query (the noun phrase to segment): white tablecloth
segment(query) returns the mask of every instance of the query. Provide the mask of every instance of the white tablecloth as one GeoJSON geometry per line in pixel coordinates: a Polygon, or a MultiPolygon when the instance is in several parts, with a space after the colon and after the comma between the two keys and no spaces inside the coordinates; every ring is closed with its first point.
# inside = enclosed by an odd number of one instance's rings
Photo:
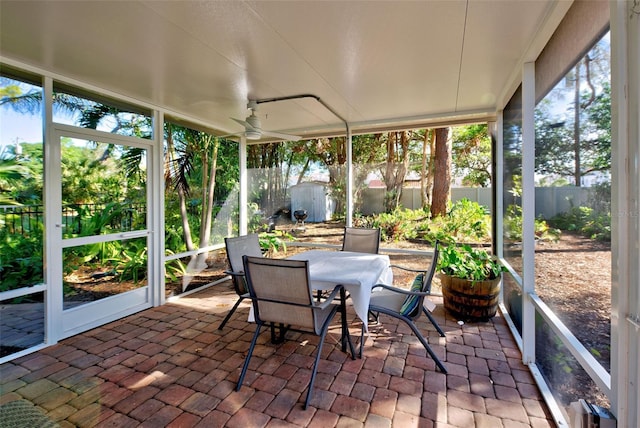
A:
{"type": "Polygon", "coordinates": [[[359,253],[355,252],[339,251],[311,250],[289,257],[289,259],[309,261],[309,273],[312,287],[317,290],[329,290],[334,288],[336,284],[341,284],[349,294],[356,314],[366,325],[372,286],[379,283],[393,284],[393,273],[390,267],[390,261],[388,255],[359,253]]]}

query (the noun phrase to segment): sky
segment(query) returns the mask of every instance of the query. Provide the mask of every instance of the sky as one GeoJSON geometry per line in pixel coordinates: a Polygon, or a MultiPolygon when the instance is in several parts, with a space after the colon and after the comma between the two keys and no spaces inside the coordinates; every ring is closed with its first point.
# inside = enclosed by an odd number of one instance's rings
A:
{"type": "MultiPolygon", "coordinates": [[[[43,141],[42,130],[42,119],[40,114],[33,115],[16,113],[13,109],[2,106],[0,106],[0,154],[5,149],[7,145],[14,145],[18,142],[38,143],[43,141]]],[[[0,79],[0,89],[10,86],[17,85],[23,94],[35,90],[39,90],[35,86],[4,77],[0,79]]],[[[5,96],[6,92],[0,90],[0,95],[5,96]]]]}
{"type": "Polygon", "coordinates": [[[41,120],[39,116],[23,115],[18,114],[6,108],[0,108],[0,144],[4,145],[9,144],[15,144],[17,138],[21,142],[42,142],[42,131],[41,120]]]}
{"type": "Polygon", "coordinates": [[[39,143],[43,141],[41,120],[39,116],[23,115],[17,114],[9,109],[0,107],[0,160],[11,145],[15,146],[16,142],[39,143]]]}

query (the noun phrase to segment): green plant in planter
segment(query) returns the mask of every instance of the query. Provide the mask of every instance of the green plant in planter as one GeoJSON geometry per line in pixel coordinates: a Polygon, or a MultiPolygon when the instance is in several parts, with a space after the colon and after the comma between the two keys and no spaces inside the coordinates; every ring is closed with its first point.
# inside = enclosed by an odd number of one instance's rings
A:
{"type": "Polygon", "coordinates": [[[437,267],[440,274],[444,306],[447,310],[459,319],[483,321],[487,320],[495,315],[498,305],[501,280],[501,275],[506,269],[484,249],[473,248],[468,244],[457,246],[451,244],[441,249],[437,267]]]}
{"type": "Polygon", "coordinates": [[[438,262],[438,271],[442,273],[453,277],[475,281],[482,281],[494,279],[499,277],[501,273],[507,269],[503,266],[484,249],[474,248],[467,244],[459,246],[451,244],[441,249],[438,262]]]}

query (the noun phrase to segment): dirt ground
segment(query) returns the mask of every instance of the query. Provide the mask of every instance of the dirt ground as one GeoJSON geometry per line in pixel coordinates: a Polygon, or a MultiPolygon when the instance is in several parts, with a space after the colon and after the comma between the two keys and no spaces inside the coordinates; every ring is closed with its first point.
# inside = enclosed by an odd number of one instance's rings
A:
{"type": "Polygon", "coordinates": [[[609,370],[611,295],[611,250],[610,243],[599,242],[565,232],[558,243],[549,243],[539,244],[536,250],[535,268],[536,272],[536,292],[545,303],[549,305],[560,318],[579,338],[584,346],[609,370]]]}
{"type": "MultiPolygon", "coordinates": [[[[558,243],[541,243],[537,245],[535,262],[536,282],[536,293],[552,310],[585,347],[588,352],[608,371],[610,370],[611,322],[611,250],[610,243],[597,242],[587,238],[564,232],[558,243]]],[[[567,403],[583,398],[595,404],[605,407],[610,405],[606,396],[596,385],[573,357],[569,357],[564,346],[549,328],[536,328],[536,357],[548,380],[553,386],[562,403],[567,403]]]]}

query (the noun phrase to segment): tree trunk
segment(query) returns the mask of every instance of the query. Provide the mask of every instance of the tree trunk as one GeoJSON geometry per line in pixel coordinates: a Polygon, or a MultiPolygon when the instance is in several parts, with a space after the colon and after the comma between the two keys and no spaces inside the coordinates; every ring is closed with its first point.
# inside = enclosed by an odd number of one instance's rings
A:
{"type": "Polygon", "coordinates": [[[393,194],[393,189],[395,189],[395,176],[394,172],[395,160],[395,151],[396,147],[395,142],[395,133],[389,133],[386,141],[387,151],[384,179],[386,188],[386,191],[384,200],[385,212],[391,212],[391,202],[393,194]]]}
{"type": "Polygon", "coordinates": [[[404,183],[409,164],[409,144],[408,131],[394,132],[388,134],[387,143],[387,153],[384,176],[386,188],[385,201],[385,212],[391,212],[398,207],[402,192],[402,187],[404,183]],[[401,159],[397,158],[401,155],[401,159]]]}
{"type": "Polygon", "coordinates": [[[400,135],[400,144],[402,151],[402,159],[398,166],[396,173],[395,203],[393,209],[397,208],[400,204],[400,200],[402,195],[402,191],[404,184],[407,172],[409,168],[409,144],[408,131],[403,131],[400,135]]]}
{"type": "Polygon", "coordinates": [[[431,190],[433,183],[433,162],[435,138],[435,133],[428,129],[425,129],[425,133],[423,143],[421,176],[421,205],[423,209],[427,208],[431,202],[431,190]]]}
{"type": "Polygon", "coordinates": [[[206,143],[207,151],[207,155],[203,158],[208,160],[209,165],[203,164],[203,171],[206,171],[208,166],[209,168],[208,176],[202,179],[206,179],[203,188],[203,201],[206,201],[206,205],[202,213],[200,235],[200,248],[210,245],[209,244],[214,206],[214,202],[215,182],[217,166],[217,160],[219,145],[219,141],[217,138],[207,137],[209,141],[206,143]],[[213,146],[210,159],[208,155],[208,148],[212,141],[213,139],[213,146]]]}
{"type": "MultiPolygon", "coordinates": [[[[193,251],[195,248],[191,235],[190,226],[188,220],[188,216],[186,204],[186,196],[182,186],[178,185],[177,190],[179,201],[179,207],[181,218],[183,231],[183,235],[185,242],[185,247],[187,251],[193,251]]],[[[165,174],[170,174],[170,169],[169,165],[171,165],[175,158],[175,150],[173,142],[173,134],[172,127],[169,125],[167,135],[167,153],[166,155],[167,159],[165,163],[167,166],[165,169],[165,174]]],[[[169,183],[171,181],[165,176],[165,181],[169,183]]]]}
{"type": "MultiPolygon", "coordinates": [[[[218,139],[210,136],[205,136],[202,142],[202,169],[203,173],[202,182],[202,196],[203,206],[201,212],[199,238],[199,248],[203,248],[208,246],[210,241],[214,202],[215,182],[219,141],[218,139]],[[212,142],[213,144],[211,155],[209,152],[212,142]]],[[[207,267],[206,260],[209,257],[207,251],[199,254],[194,258],[192,257],[188,265],[189,272],[199,272],[203,270],[207,267]]],[[[190,282],[190,278],[183,278],[183,291],[190,282]]]]}
{"type": "Polygon", "coordinates": [[[576,188],[581,186],[581,168],[580,145],[580,87],[581,61],[576,66],[574,101],[574,179],[576,188]]]}
{"type": "Polygon", "coordinates": [[[178,191],[180,211],[182,223],[183,231],[183,236],[185,240],[185,247],[187,251],[191,251],[195,250],[195,246],[191,237],[190,226],[188,220],[188,216],[186,204],[186,199],[184,191],[182,187],[178,187],[177,191],[178,191]]]}
{"type": "Polygon", "coordinates": [[[432,218],[446,214],[447,210],[447,204],[450,199],[451,163],[451,151],[450,128],[437,128],[435,131],[435,154],[434,177],[433,192],[431,210],[431,214],[432,218]]]}
{"type": "Polygon", "coordinates": [[[305,175],[309,169],[310,161],[311,163],[310,157],[307,157],[304,165],[300,171],[300,172],[297,179],[296,184],[298,184],[302,183],[302,181],[305,175]]]}
{"type": "Polygon", "coordinates": [[[428,169],[427,182],[427,188],[429,203],[431,203],[433,199],[433,185],[435,170],[435,130],[431,129],[430,132],[429,146],[430,148],[428,169]]]}

